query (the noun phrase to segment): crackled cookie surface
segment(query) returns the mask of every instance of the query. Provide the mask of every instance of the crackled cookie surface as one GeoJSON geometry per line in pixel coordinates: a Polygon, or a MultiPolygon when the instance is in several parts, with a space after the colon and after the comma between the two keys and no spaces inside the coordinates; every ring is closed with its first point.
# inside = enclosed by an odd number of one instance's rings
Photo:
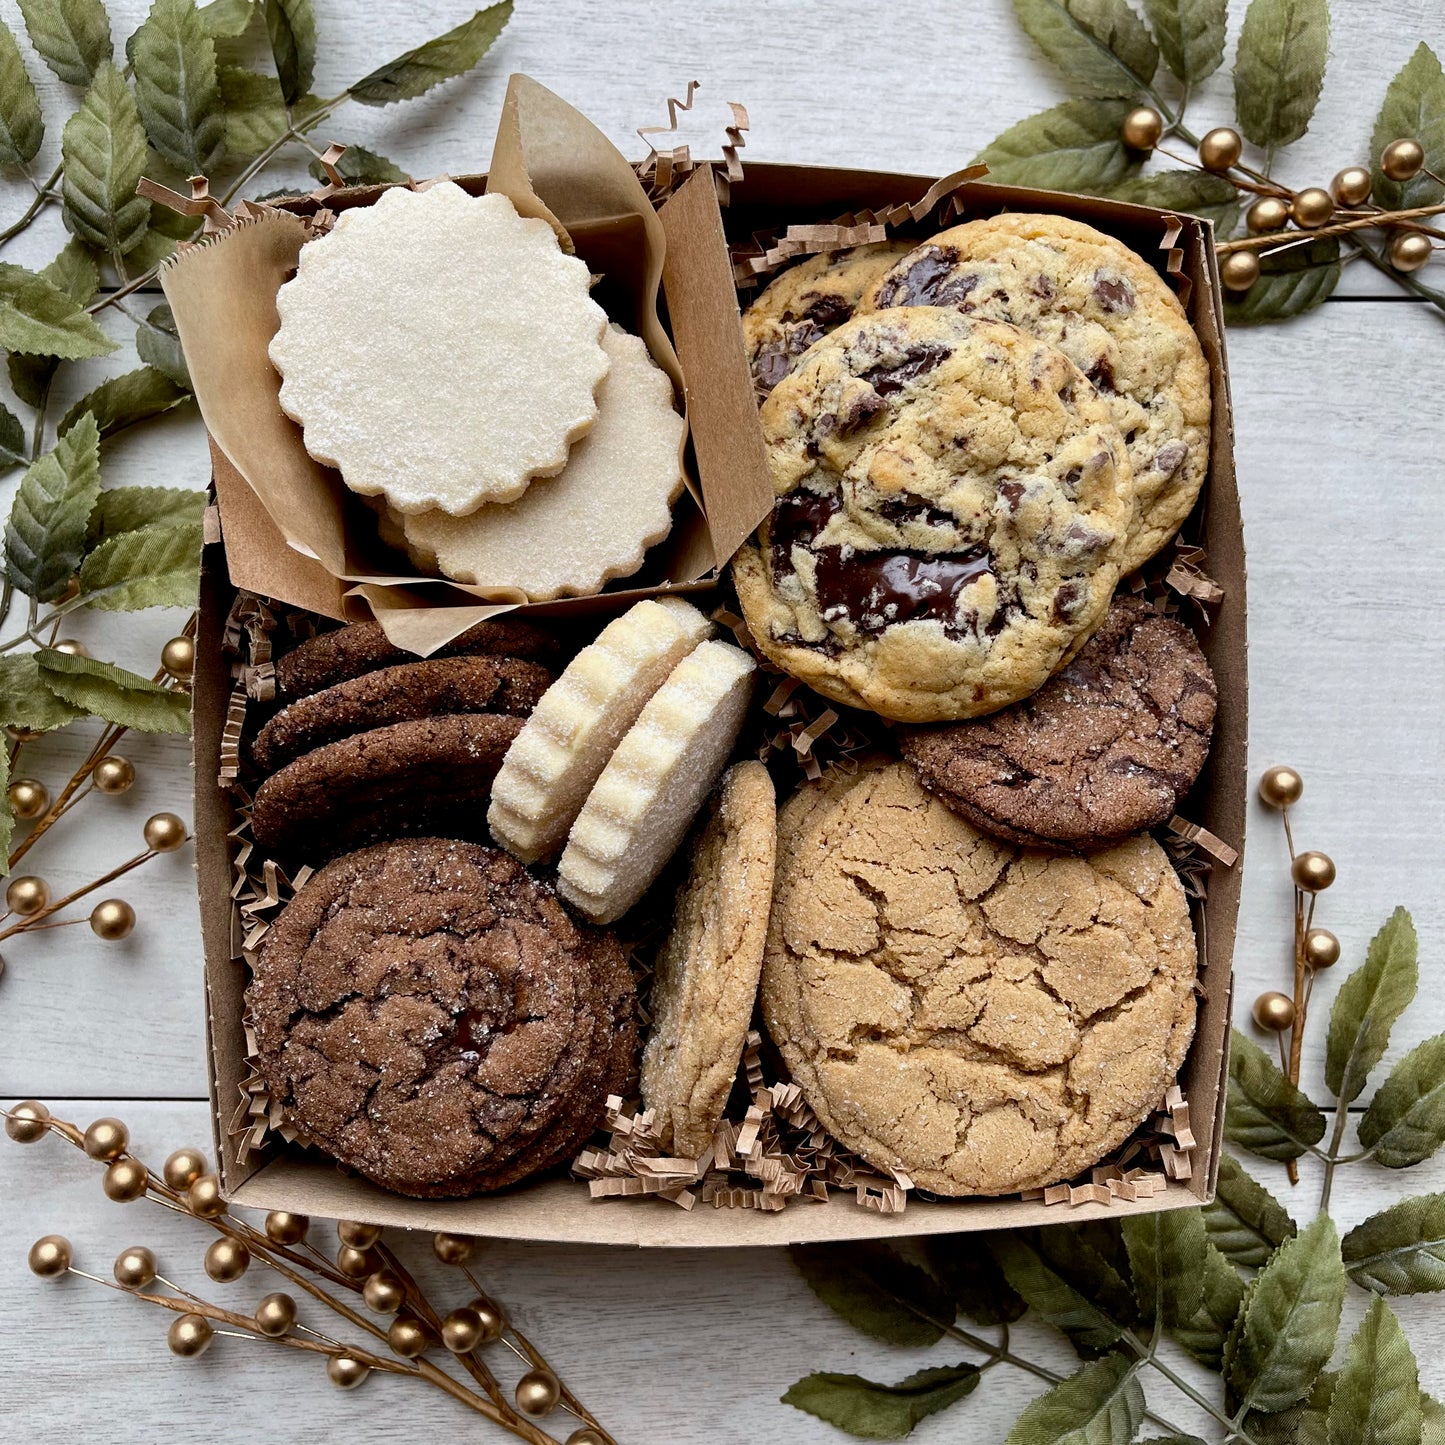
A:
{"type": "Polygon", "coordinates": [[[1177,298],[1153,268],[1121,242],[1081,222],[1054,215],[1006,214],[948,229],[898,261],[860,302],[860,310],[928,305],[954,308],[964,315],[1011,323],[1059,348],[1080,368],[1107,402],[1128,449],[1139,510],[1123,563],[1126,572],[1142,564],[1170,539],[1191,510],[1206,476],[1209,457],[1211,404],[1207,363],[1177,298]]]}
{"type": "Polygon", "coordinates": [[[776,885],[762,980],[764,1019],[794,1078],[830,1133],[878,1168],[901,1168],[922,1188],[951,1196],[1004,1194],[1070,1178],[1120,1144],[1157,1104],[1181,1064],[1194,1028],[1196,951],[1185,895],[1162,849],[1143,835],[1083,858],[1020,850],[980,833],[923,790],[905,763],[869,765],[852,776],[833,773],[797,793],[780,812],[776,885]]]}
{"type": "Polygon", "coordinates": [[[742,548],[733,566],[740,600],[754,638],[772,660],[828,697],[902,721],[943,721],[991,712],[1032,692],[1103,617],[1117,579],[1134,507],[1127,457],[1106,405],[1063,353],[1008,325],[972,321],[944,308],[906,308],[859,315],[813,346],[799,367],[774,389],[761,414],[777,499],[755,546],[742,548]]]}

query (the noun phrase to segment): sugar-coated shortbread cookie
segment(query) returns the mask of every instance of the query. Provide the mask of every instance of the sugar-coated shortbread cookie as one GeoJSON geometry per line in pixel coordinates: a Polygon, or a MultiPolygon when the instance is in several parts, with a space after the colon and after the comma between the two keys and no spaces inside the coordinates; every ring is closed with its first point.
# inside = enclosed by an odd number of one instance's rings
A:
{"type": "Polygon", "coordinates": [[[1056,215],[1003,214],[946,230],[897,262],[859,303],[860,311],[882,307],[947,306],[974,317],[1011,323],[1057,347],[1080,368],[1107,402],[1128,448],[1139,509],[1122,566],[1127,573],[1143,563],[1170,539],[1191,510],[1207,473],[1210,442],[1211,395],[1207,363],[1177,297],[1153,268],[1121,242],[1084,223],[1056,215]]]}
{"type": "Polygon", "coordinates": [[[582,650],[543,696],[510,748],[494,781],[487,821],[494,839],[525,863],[557,855],[588,795],[624,735],[679,662],[711,633],[712,625],[699,610],[679,598],[641,601],[610,623],[592,644],[582,650]]]}
{"type": "Polygon", "coordinates": [[[677,895],[672,928],[656,960],[651,997],[652,1030],[644,1053],[641,1082],[643,1107],[654,1112],[662,1148],[682,1157],[699,1157],[710,1141],[736,1075],[758,987],[773,884],[776,843],[776,806],[772,780],[762,762],[744,761],[725,773],[711,816],[692,848],[689,876],[677,895]]]}
{"type": "Polygon", "coordinates": [[[979,832],[921,787],[908,765],[894,760],[805,785],[779,812],[776,882],[761,987],[765,1024],[799,1087],[831,1136],[881,1170],[901,1169],[922,1188],[949,1196],[1005,1194],[1073,1178],[1123,1142],[1158,1103],[1183,1062],[1195,1023],[1196,950],[1185,893],[1162,848],[1145,834],[1084,857],[1023,850],[979,832]]]}
{"type": "Polygon", "coordinates": [[[572,827],[559,865],[558,892],[595,923],[612,922],[637,903],[676,849],[732,750],[747,710],[756,663],[743,649],[720,641],[706,641],[689,653],[652,697],[603,770],[572,827]]]}
{"type": "Polygon", "coordinates": [[[777,499],[759,534],[760,547],[742,547],[733,564],[741,605],[755,640],[772,661],[830,698],[902,721],[943,721],[985,714],[1031,693],[1101,621],[1117,580],[1135,505],[1123,441],[1103,400],[1064,354],[1011,326],[965,318],[952,310],[919,307],[860,314],[815,344],[764,403],[761,417],[777,499]]]}
{"type": "Polygon", "coordinates": [[[486,505],[461,518],[436,509],[399,517],[410,553],[421,563],[459,581],[476,585],[518,588],[534,601],[595,593],[611,578],[628,575],[641,565],[646,548],[668,535],[672,507],[684,485],[680,454],[686,424],[675,408],[672,383],[652,360],[643,341],[613,325],[602,336],[611,367],[597,394],[598,417],[591,431],[574,445],[562,473],[529,487],[525,495],[506,505],[486,505]]]}
{"type": "Polygon", "coordinates": [[[533,478],[554,475],[565,465],[570,444],[591,429],[597,414],[596,392],[609,366],[601,344],[607,316],[590,297],[586,263],[562,252],[554,230],[543,220],[521,217],[504,195],[471,196],[449,181],[418,191],[389,189],[373,205],[343,211],[330,233],[302,247],[296,275],[276,295],[281,325],[270,345],[270,357],[282,375],[281,405],[302,427],[306,448],[314,457],[337,467],[349,489],[381,497],[402,514],[436,508],[457,515],[520,496],[533,478]]]}

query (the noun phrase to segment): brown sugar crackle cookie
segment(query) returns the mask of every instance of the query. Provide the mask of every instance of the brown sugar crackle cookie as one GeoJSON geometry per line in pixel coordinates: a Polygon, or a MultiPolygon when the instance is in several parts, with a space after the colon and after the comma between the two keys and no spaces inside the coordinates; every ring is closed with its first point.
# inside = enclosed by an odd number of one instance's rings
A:
{"type": "Polygon", "coordinates": [[[527,717],[552,681],[550,670],[537,663],[519,659],[482,656],[435,659],[379,669],[296,700],[269,719],[252,744],[252,758],[260,772],[271,773],[313,749],[359,732],[395,723],[444,714],[490,712],[527,717]]]}
{"type": "Polygon", "coordinates": [[[1208,471],[1211,403],[1207,362],[1178,299],[1154,269],[1121,242],[1085,224],[1056,215],[1006,214],[945,230],[896,263],[859,304],[860,312],[885,307],[945,306],[970,316],[1011,323],[1055,346],[1072,360],[1105,398],[1128,448],[1139,511],[1122,565],[1126,573],[1141,565],[1171,538],[1192,508],[1208,471]]]}
{"type": "Polygon", "coordinates": [[[246,999],[256,1031],[258,1063],[267,1086],[301,1136],[384,1187],[419,1197],[461,1196],[497,1187],[562,1161],[601,1123],[607,1092],[625,1092],[634,1073],[636,1033],[633,987],[622,949],[610,933],[575,923],[550,893],[504,853],[477,845],[436,838],[377,845],[336,860],[310,879],[281,914],[261,945],[246,999]]]}
{"type": "Polygon", "coordinates": [[[1213,676],[1192,632],[1137,597],[1116,598],[1105,621],[1075,659],[1026,700],[989,717],[960,724],[904,732],[900,745],[925,787],[978,827],[1018,843],[1083,848],[1167,822],[1195,781],[1208,755],[1218,695],[1213,676]]]}
{"type": "Polygon", "coordinates": [[[763,405],[761,417],[777,499],[754,547],[743,547],[733,565],[740,600],[753,637],[773,662],[830,698],[902,721],[944,721],[990,712],[1032,692],[1103,617],[1116,582],[1135,503],[1122,441],[1102,400],[1067,357],[1015,328],[932,308],[908,308],[857,316],[817,343],[763,405]]]}
{"type": "Polygon", "coordinates": [[[796,794],[780,811],[778,867],[761,990],[766,1024],[796,1082],[830,1134],[879,1169],[902,1169],[922,1188],[951,1196],[1004,1194],[1072,1178],[1123,1142],[1156,1105],[1181,1065],[1194,1029],[1196,953],[1185,894],[1162,849],[1145,834],[1084,858],[1017,849],[978,832],[921,788],[907,764],[895,762],[865,767],[851,776],[834,771],[796,794]]]}

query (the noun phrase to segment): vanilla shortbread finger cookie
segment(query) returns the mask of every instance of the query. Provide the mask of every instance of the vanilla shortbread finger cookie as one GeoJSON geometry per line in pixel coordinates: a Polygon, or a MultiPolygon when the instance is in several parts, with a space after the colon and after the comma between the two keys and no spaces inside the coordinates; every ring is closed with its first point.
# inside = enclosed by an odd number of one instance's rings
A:
{"type": "Polygon", "coordinates": [[[567,834],[614,749],[679,662],[712,632],[711,622],[692,605],[678,598],[641,601],[608,625],[591,645],[582,649],[543,696],[510,748],[493,784],[487,822],[496,841],[526,863],[553,856],[563,848],[567,834]]]}
{"type": "Polygon", "coordinates": [[[417,561],[465,584],[518,588],[534,601],[595,593],[611,578],[631,574],[641,565],[646,548],[668,535],[672,506],[684,486],[680,457],[686,422],[675,410],[672,383],[651,358],[644,341],[613,325],[602,336],[611,369],[597,392],[598,418],[591,431],[575,445],[561,474],[530,487],[524,496],[505,506],[484,506],[462,518],[435,510],[400,516],[409,550],[417,561]]]}
{"type": "Polygon", "coordinates": [[[642,1107],[654,1112],[663,1149],[682,1157],[697,1158],[710,1142],[736,1075],[758,987],[773,883],[776,846],[776,806],[772,781],[762,762],[744,761],[725,773],[711,817],[692,848],[689,876],[677,895],[672,928],[656,960],[651,997],[652,1031],[642,1060],[642,1107]]]}
{"type": "Polygon", "coordinates": [[[330,233],[302,247],[296,276],[277,292],[280,327],[270,344],[270,357],[282,375],[280,406],[302,426],[306,448],[314,457],[337,467],[350,490],[383,497],[402,514],[437,508],[455,515],[520,496],[532,478],[555,475],[566,463],[569,446],[592,427],[597,414],[596,392],[609,366],[601,344],[606,314],[589,296],[589,270],[581,260],[564,254],[549,224],[520,216],[506,196],[472,197],[449,181],[418,192],[395,187],[370,206],[343,211],[330,233]]]}
{"type": "Polygon", "coordinates": [[[558,893],[594,922],[616,920],[638,901],[676,849],[733,748],[749,702],[756,665],[750,654],[728,643],[707,640],[683,659],[642,711],[604,769],[572,827],[559,866],[558,893]]]}

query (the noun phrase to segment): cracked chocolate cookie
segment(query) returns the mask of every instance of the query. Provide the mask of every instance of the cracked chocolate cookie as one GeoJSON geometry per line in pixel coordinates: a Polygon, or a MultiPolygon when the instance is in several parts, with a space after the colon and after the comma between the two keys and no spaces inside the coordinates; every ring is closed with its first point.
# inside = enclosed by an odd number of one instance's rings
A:
{"type": "Polygon", "coordinates": [[[1217,700],[1214,678],[1192,632],[1137,597],[1116,598],[1103,624],[1075,658],[1028,699],[987,718],[960,724],[904,732],[900,745],[923,785],[976,826],[1014,842],[1068,848],[1088,847],[1165,823],[1194,783],[1208,755],[1217,700]]]}
{"type": "Polygon", "coordinates": [[[493,1189],[566,1159],[602,1121],[607,1092],[625,1092],[635,1071],[636,1031],[633,986],[622,949],[611,933],[575,923],[548,890],[505,853],[474,844],[432,838],[377,845],[335,860],[303,885],[262,941],[247,999],[257,1038],[257,1062],[268,1087],[301,1137],[387,1189],[419,1197],[456,1197],[493,1189]]]}
{"type": "Polygon", "coordinates": [[[980,833],[921,788],[907,764],[893,761],[807,785],[780,810],[777,876],[761,986],[765,1022],[793,1077],[831,1135],[881,1170],[902,1169],[923,1189],[951,1196],[1005,1194],[1072,1178],[1123,1142],[1156,1105],[1181,1065],[1194,1029],[1196,953],[1186,898],[1163,850],[1145,834],[1085,857],[1021,850],[980,833]]]}
{"type": "Polygon", "coordinates": [[[921,306],[857,316],[817,343],[763,405],[761,416],[777,498],[757,540],[734,558],[734,576],[743,610],[757,644],[776,664],[833,700],[913,723],[952,720],[991,712],[1033,692],[1103,617],[1118,576],[1134,506],[1127,457],[1106,405],[1066,356],[1013,327],[921,306]]]}
{"type": "Polygon", "coordinates": [[[1079,367],[1106,400],[1128,449],[1139,510],[1122,564],[1126,573],[1141,565],[1173,536],[1194,505],[1208,469],[1211,408],[1209,374],[1203,352],[1176,296],[1152,267],[1119,241],[1083,223],[1055,215],[1005,214],[947,229],[896,263],[859,303],[859,310],[927,305],[949,307],[969,316],[1011,323],[1057,347],[1079,367]]]}
{"type": "Polygon", "coordinates": [[[798,358],[815,342],[851,317],[860,299],[887,270],[913,248],[913,242],[888,241],[810,256],[777,276],[742,315],[746,353],[758,394],[764,398],[795,366],[798,358]]]}

